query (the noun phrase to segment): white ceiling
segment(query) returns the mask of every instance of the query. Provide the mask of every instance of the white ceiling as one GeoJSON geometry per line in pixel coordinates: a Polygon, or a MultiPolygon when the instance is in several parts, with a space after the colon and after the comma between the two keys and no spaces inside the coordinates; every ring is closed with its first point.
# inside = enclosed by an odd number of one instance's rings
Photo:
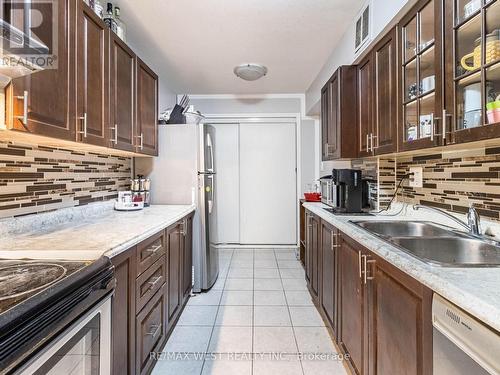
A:
{"type": "Polygon", "coordinates": [[[121,5],[122,17],[127,23],[129,43],[155,67],[163,80],[167,79],[171,89],[177,93],[208,94],[300,93],[305,92],[321,68],[361,6],[362,0],[140,0],[118,0],[114,3],[121,5]],[[255,82],[245,82],[233,75],[234,66],[247,62],[254,62],[266,65],[270,71],[267,76],[255,82]]]}

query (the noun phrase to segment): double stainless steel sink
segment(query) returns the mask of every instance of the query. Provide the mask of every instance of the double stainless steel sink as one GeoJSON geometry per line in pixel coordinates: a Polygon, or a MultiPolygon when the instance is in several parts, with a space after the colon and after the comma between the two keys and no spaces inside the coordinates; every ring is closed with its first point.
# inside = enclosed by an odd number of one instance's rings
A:
{"type": "Polygon", "coordinates": [[[369,232],[395,245],[409,254],[427,263],[450,267],[500,267],[500,244],[483,237],[478,237],[448,227],[425,221],[351,221],[355,224],[369,232]]]}

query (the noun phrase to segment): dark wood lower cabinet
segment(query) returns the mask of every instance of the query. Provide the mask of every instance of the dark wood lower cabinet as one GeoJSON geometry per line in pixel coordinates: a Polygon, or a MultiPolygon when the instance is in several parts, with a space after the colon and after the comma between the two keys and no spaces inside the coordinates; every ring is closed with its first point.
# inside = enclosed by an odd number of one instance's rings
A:
{"type": "Polygon", "coordinates": [[[134,247],[111,259],[115,268],[116,286],[112,302],[112,373],[115,375],[130,375],[135,374],[135,335],[136,299],[135,292],[136,288],[135,284],[136,280],[136,247],[134,247]]]}
{"type": "Polygon", "coordinates": [[[193,260],[193,249],[192,244],[193,240],[193,236],[192,225],[193,217],[192,215],[185,219],[184,227],[184,231],[185,241],[183,254],[182,261],[182,281],[183,301],[185,302],[189,297],[192,290],[193,260]]]}
{"type": "Polygon", "coordinates": [[[155,363],[154,357],[149,354],[152,352],[160,352],[166,337],[167,330],[166,303],[167,298],[166,289],[165,283],[137,316],[136,321],[136,374],[149,374],[155,363]]]}
{"type": "Polygon", "coordinates": [[[373,278],[368,281],[369,303],[371,307],[369,311],[370,341],[370,374],[385,375],[396,375],[403,374],[414,375],[423,374],[428,375],[432,374],[432,292],[421,284],[395,267],[380,258],[372,256],[372,263],[368,263],[368,278],[373,278]]]}
{"type": "Polygon", "coordinates": [[[368,331],[366,323],[366,293],[363,283],[361,265],[361,260],[362,254],[360,249],[353,243],[346,238],[342,237],[339,255],[339,281],[340,285],[339,290],[340,305],[339,314],[339,325],[338,342],[342,350],[349,355],[349,364],[354,374],[367,374],[367,346],[368,342],[367,337],[368,331]]]}
{"type": "Polygon", "coordinates": [[[346,355],[347,364],[352,374],[365,375],[432,375],[432,291],[419,282],[385,260],[342,233],[332,225],[306,210],[306,276],[311,296],[320,310],[336,341],[340,350],[346,355]],[[320,229],[319,266],[313,264],[316,243],[314,239],[315,221],[320,229]],[[319,271],[319,293],[315,292],[312,284],[315,269],[319,271]]]}
{"type": "Polygon", "coordinates": [[[112,306],[112,374],[117,375],[135,375],[150,374],[156,360],[149,353],[160,352],[190,296],[192,275],[192,214],[179,222],[161,231],[128,250],[111,259],[114,265],[117,283],[112,306]]]}
{"type": "Polygon", "coordinates": [[[168,321],[175,321],[180,312],[182,299],[181,296],[181,258],[182,236],[182,223],[177,223],[166,230],[167,250],[167,272],[168,302],[168,321]]]}
{"type": "Polygon", "coordinates": [[[339,240],[339,232],[331,225],[325,221],[321,221],[321,293],[321,306],[335,334],[337,331],[337,315],[336,311],[337,301],[338,251],[340,241],[339,240]]]}
{"type": "Polygon", "coordinates": [[[306,279],[308,282],[308,287],[317,303],[319,297],[320,271],[319,267],[320,265],[320,232],[319,234],[320,226],[320,218],[309,212],[306,217],[306,279]]]}

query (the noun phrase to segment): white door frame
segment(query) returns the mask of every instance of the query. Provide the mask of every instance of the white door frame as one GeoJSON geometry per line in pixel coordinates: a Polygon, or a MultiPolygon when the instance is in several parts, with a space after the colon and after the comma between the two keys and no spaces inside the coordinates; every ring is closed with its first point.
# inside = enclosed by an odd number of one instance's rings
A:
{"type": "Polygon", "coordinates": [[[248,123],[271,122],[295,122],[296,142],[296,223],[296,237],[297,241],[296,246],[298,249],[300,245],[300,212],[299,201],[301,198],[301,188],[302,184],[301,177],[301,156],[302,152],[301,147],[301,119],[302,117],[300,113],[256,113],[240,114],[237,113],[233,114],[204,114],[205,119],[204,123],[237,123],[244,122],[248,123]]]}

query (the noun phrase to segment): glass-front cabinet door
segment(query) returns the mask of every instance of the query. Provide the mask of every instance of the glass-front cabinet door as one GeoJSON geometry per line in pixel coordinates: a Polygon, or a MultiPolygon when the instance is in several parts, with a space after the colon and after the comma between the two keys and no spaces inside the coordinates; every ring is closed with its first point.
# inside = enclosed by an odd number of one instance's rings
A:
{"type": "Polygon", "coordinates": [[[500,137],[500,0],[446,0],[445,28],[447,45],[446,46],[446,108],[451,116],[447,122],[448,137],[446,143],[459,143],[500,137]]]}
{"type": "Polygon", "coordinates": [[[442,43],[441,2],[437,0],[426,0],[418,3],[403,19],[400,23],[399,30],[401,44],[399,60],[401,74],[400,87],[400,122],[401,126],[399,140],[400,150],[411,150],[441,145],[443,141],[441,120],[442,108],[442,88],[441,84],[442,70],[442,56],[441,51],[442,43]]]}

